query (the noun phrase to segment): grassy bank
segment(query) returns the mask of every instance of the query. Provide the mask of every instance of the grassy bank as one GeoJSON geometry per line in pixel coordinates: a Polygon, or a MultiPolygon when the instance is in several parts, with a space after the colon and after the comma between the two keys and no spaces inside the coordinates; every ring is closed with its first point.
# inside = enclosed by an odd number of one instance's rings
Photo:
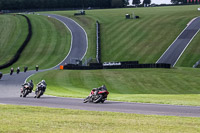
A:
{"type": "MultiPolygon", "coordinates": [[[[89,49],[88,56],[96,56],[90,51],[95,51],[95,40],[95,21],[98,20],[101,24],[102,58],[103,61],[117,61],[138,60],[142,63],[151,63],[156,62],[159,58],[170,45],[187,25],[189,21],[196,17],[200,15],[200,14],[197,10],[198,6],[194,5],[195,6],[183,6],[161,7],[139,8],[114,9],[96,10],[87,10],[85,16],[72,16],[77,11],[68,11],[50,12],[70,17],[80,23],[86,30],[88,34],[89,38],[89,49]],[[128,13],[132,15],[133,11],[135,15],[141,16],[140,19],[132,19],[126,20],[124,15],[128,13]]],[[[188,52],[184,53],[180,61],[177,66],[182,66],[191,67],[196,61],[200,57],[200,53],[198,43],[200,40],[197,36],[190,46],[190,50],[188,52]]]]}
{"type": "Polygon", "coordinates": [[[0,65],[2,65],[6,63],[10,60],[11,60],[14,55],[15,55],[17,51],[23,43],[25,40],[28,34],[28,25],[26,20],[24,17],[17,15],[0,15],[0,52],[0,65]]]}
{"type": "Polygon", "coordinates": [[[173,133],[182,132],[180,133],[189,132],[196,133],[200,131],[200,118],[178,117],[164,116],[142,115],[131,114],[119,113],[103,112],[87,111],[74,110],[62,109],[48,108],[40,107],[36,107],[4,105],[0,105],[0,121],[1,125],[0,132],[16,132],[20,133],[29,132],[44,132],[42,133],[51,132],[57,133],[64,132],[78,132],[82,133],[93,132],[109,132],[122,133],[120,132],[126,133],[131,132],[156,133],[154,132],[164,133],[168,132],[173,133]]]}
{"type": "MultiPolygon", "coordinates": [[[[27,15],[31,21],[33,31],[32,37],[30,41],[27,46],[22,53],[19,60],[14,64],[11,67],[17,68],[18,66],[22,68],[22,70],[24,66],[28,66],[30,71],[30,69],[35,69],[35,65],[39,65],[40,69],[43,69],[50,68],[60,63],[66,56],[67,55],[71,45],[71,37],[70,33],[64,24],[52,18],[44,17],[46,16],[31,15],[27,15]]],[[[10,68],[8,68],[3,70],[3,72],[7,72],[8,73],[10,68]]]]}
{"type": "Polygon", "coordinates": [[[138,102],[151,103],[171,104],[180,105],[189,105],[200,106],[199,99],[200,101],[200,87],[199,78],[200,76],[199,69],[181,68],[174,69],[136,69],[114,70],[103,70],[83,71],[63,70],[65,71],[58,70],[47,72],[40,73],[35,75],[30,78],[36,83],[37,83],[43,79],[45,79],[48,85],[47,89],[46,94],[65,97],[76,97],[85,98],[89,94],[91,89],[97,87],[101,86],[102,84],[106,85],[110,93],[108,99],[118,101],[138,102]]]}

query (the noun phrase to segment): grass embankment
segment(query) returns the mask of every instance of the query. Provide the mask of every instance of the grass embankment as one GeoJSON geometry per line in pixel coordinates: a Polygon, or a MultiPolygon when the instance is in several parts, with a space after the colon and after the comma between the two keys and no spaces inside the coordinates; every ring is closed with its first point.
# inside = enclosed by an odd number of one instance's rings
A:
{"type": "Polygon", "coordinates": [[[20,133],[29,132],[44,132],[42,133],[51,132],[55,133],[60,132],[92,132],[109,132],[122,133],[120,132],[126,133],[130,132],[155,133],[155,132],[164,133],[168,132],[173,133],[182,132],[180,133],[189,132],[195,133],[200,132],[200,118],[180,117],[164,116],[142,115],[131,114],[119,113],[106,112],[84,111],[77,110],[59,109],[39,107],[31,107],[4,105],[0,105],[0,121],[1,125],[0,132],[16,132],[20,133]]]}
{"type": "Polygon", "coordinates": [[[6,63],[13,58],[17,51],[25,40],[28,34],[28,25],[26,20],[24,17],[17,15],[0,15],[0,52],[0,65],[2,65],[6,63]]]}
{"type": "MultiPolygon", "coordinates": [[[[71,45],[71,36],[67,28],[60,22],[52,18],[44,17],[46,16],[31,15],[27,15],[31,21],[33,33],[30,41],[27,46],[22,53],[19,60],[14,64],[11,67],[17,68],[18,66],[22,68],[22,70],[24,66],[28,66],[30,71],[30,69],[35,69],[35,65],[39,65],[40,69],[43,69],[50,68],[60,63],[66,56],[67,55],[71,45]]],[[[3,70],[3,72],[9,72],[9,68],[3,70]]]]}
{"type": "MultiPolygon", "coordinates": [[[[76,20],[85,28],[88,33],[89,39],[89,47],[95,51],[95,47],[93,47],[95,44],[94,38],[95,30],[95,21],[97,20],[101,23],[101,27],[102,61],[118,61],[137,60],[141,63],[151,63],[156,62],[159,58],[171,44],[186,26],[189,21],[198,16],[200,16],[200,12],[197,11],[198,5],[193,6],[184,6],[162,7],[138,8],[117,9],[97,10],[87,10],[85,16],[72,16],[77,11],[68,11],[52,12],[54,13],[70,17],[76,20]],[[134,10],[134,14],[140,16],[140,19],[132,19],[126,20],[124,15],[128,13],[132,14],[134,10]]],[[[198,45],[200,41],[198,36],[192,42],[188,51],[184,53],[177,65],[178,66],[190,67],[195,64],[196,61],[200,59],[200,48],[198,45]]]]}
{"type": "Polygon", "coordinates": [[[45,93],[51,95],[66,97],[76,97],[85,98],[90,92],[92,88],[98,87],[105,84],[108,89],[110,93],[107,100],[123,101],[134,102],[151,103],[168,104],[181,105],[185,105],[200,106],[200,84],[199,80],[200,74],[198,69],[180,68],[176,69],[137,69],[115,70],[104,70],[82,71],[64,70],[66,71],[57,70],[49,72],[45,72],[34,75],[29,79],[33,79],[34,83],[37,83],[43,79],[45,79],[48,85],[45,93]]]}

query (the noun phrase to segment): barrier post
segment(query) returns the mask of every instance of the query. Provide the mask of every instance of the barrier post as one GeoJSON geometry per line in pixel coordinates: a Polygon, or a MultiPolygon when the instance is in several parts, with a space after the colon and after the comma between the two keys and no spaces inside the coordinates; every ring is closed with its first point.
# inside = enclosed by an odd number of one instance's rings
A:
{"type": "Polygon", "coordinates": [[[62,65],[60,65],[60,70],[63,70],[64,68],[64,66],[62,65]]]}

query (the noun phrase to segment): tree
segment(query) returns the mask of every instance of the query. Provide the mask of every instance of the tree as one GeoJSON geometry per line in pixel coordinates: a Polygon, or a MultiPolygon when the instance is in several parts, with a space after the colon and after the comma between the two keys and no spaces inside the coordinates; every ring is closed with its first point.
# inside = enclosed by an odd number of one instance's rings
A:
{"type": "Polygon", "coordinates": [[[143,3],[144,4],[151,4],[151,0],[144,0],[143,3]]]}
{"type": "Polygon", "coordinates": [[[124,7],[124,2],[126,1],[122,0],[112,0],[111,2],[111,6],[114,7],[124,7]]]}
{"type": "Polygon", "coordinates": [[[138,5],[142,2],[139,0],[133,0],[132,3],[134,5],[138,5]]]}

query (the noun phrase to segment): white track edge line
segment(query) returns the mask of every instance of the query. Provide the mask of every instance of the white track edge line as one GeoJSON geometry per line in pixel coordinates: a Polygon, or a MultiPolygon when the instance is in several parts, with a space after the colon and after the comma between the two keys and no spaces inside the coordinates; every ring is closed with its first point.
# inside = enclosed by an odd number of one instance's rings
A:
{"type": "Polygon", "coordinates": [[[86,32],[84,28],[78,23],[74,20],[70,18],[60,15],[56,14],[53,15],[57,15],[71,20],[74,22],[84,31],[86,38],[87,47],[85,52],[82,58],[81,57],[81,61],[85,56],[87,52],[88,48],[88,37],[86,32]]]}
{"type": "Polygon", "coordinates": [[[190,40],[186,46],[177,59],[173,66],[174,67],[178,61],[180,57],[181,57],[184,52],[189,45],[197,34],[198,34],[200,30],[200,28],[190,40]]]}
{"type": "MultiPolygon", "coordinates": [[[[71,51],[73,42],[73,35],[71,29],[62,21],[56,18],[52,17],[52,18],[56,19],[61,22],[69,29],[71,36],[71,45],[70,50],[65,58],[57,65],[53,67],[48,69],[44,69],[44,71],[52,70],[54,68],[60,65],[69,55],[71,51]]],[[[87,52],[88,48],[88,39],[86,31],[83,29],[84,28],[80,26],[77,22],[70,18],[63,16],[59,15],[57,16],[63,17],[69,19],[73,21],[81,28],[82,28],[85,33],[86,38],[87,46],[85,53],[81,60],[83,59],[87,52]]],[[[24,84],[27,80],[29,78],[34,75],[36,74],[32,74],[26,78],[24,82],[24,84]]],[[[50,14],[53,15],[57,15],[55,14],[50,14]]]]}
{"type": "MultiPolygon", "coordinates": [[[[184,27],[184,29],[173,42],[162,55],[156,62],[157,64],[158,62],[165,54],[171,47],[175,42],[176,41],[177,41],[181,34],[189,27],[191,23],[190,22],[191,22],[190,20],[189,24],[188,23],[185,29],[184,27]]],[[[192,22],[198,18],[200,17],[195,17],[197,18],[192,19],[193,21],[192,22]]]]}

